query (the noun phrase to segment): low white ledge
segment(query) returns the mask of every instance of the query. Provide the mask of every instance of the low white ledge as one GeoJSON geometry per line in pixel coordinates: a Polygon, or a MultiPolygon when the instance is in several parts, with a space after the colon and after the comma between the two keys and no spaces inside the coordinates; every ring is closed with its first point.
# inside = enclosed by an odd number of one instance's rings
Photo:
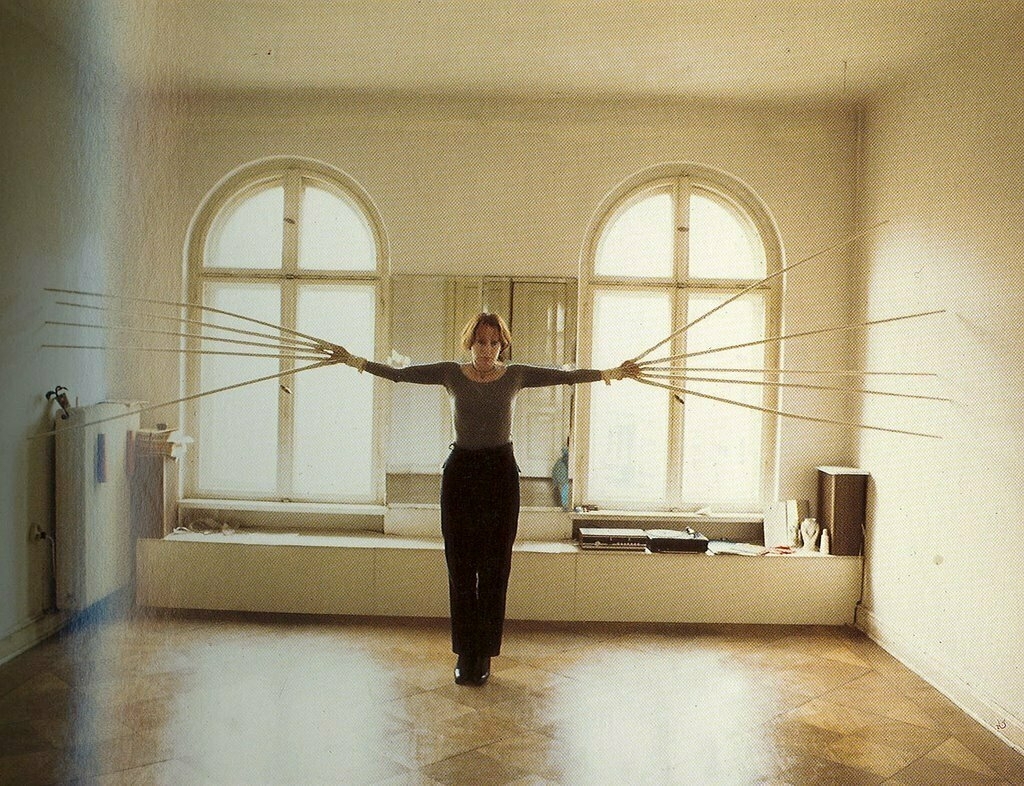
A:
{"type": "MultiPolygon", "coordinates": [[[[570,541],[519,541],[515,547],[507,613],[511,619],[570,621],[675,622],[851,625],[860,589],[861,557],[746,556],[583,551],[570,541]]],[[[232,534],[178,533],[162,539],[142,539],[137,542],[137,603],[149,607],[218,610],[376,616],[439,617],[448,616],[448,585],[441,540],[374,533],[239,532],[232,534]]]]}

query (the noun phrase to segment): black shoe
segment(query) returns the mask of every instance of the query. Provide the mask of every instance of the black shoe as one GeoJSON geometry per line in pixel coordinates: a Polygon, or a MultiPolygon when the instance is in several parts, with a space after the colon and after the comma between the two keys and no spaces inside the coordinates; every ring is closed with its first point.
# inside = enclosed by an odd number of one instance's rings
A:
{"type": "Polygon", "coordinates": [[[471,684],[474,680],[476,658],[468,655],[459,654],[457,660],[454,670],[454,680],[456,684],[460,685],[471,684]]]}
{"type": "Polygon", "coordinates": [[[473,684],[478,685],[482,685],[486,683],[490,675],[490,656],[481,656],[475,659],[473,677],[473,684]]]}

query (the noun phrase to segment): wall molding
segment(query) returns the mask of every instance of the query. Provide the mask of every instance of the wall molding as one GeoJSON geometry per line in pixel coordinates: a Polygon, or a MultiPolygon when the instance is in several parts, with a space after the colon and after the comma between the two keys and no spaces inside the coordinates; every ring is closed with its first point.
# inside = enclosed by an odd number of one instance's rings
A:
{"type": "Polygon", "coordinates": [[[865,606],[858,606],[855,618],[855,626],[886,651],[941,692],[955,704],[1017,751],[1024,754],[1024,719],[1017,717],[998,702],[964,681],[952,666],[918,650],[906,637],[865,606]]]}
{"type": "Polygon", "coordinates": [[[20,627],[9,632],[0,639],[0,665],[9,661],[56,633],[68,624],[70,618],[68,614],[58,612],[41,615],[34,618],[20,627]]]}

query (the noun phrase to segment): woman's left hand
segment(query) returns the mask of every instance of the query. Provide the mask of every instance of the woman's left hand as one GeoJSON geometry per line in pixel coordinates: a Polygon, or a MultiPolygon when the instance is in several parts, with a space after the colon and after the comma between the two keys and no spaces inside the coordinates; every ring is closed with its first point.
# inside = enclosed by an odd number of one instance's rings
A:
{"type": "Polygon", "coordinates": [[[633,360],[626,360],[618,367],[622,372],[622,376],[635,379],[640,377],[642,370],[641,366],[633,360]]]}
{"type": "Polygon", "coordinates": [[[641,375],[642,369],[634,360],[627,360],[618,366],[601,372],[602,377],[606,384],[610,384],[612,380],[620,380],[627,377],[636,379],[641,375]]]}

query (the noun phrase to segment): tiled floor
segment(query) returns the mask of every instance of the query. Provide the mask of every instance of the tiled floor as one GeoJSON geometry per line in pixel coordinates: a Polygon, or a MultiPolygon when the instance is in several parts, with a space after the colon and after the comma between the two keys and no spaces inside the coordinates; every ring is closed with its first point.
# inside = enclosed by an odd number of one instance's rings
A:
{"type": "Polygon", "coordinates": [[[509,624],[503,656],[494,660],[492,680],[483,688],[455,686],[446,622],[260,617],[134,615],[98,623],[57,637],[0,667],[0,783],[151,784],[611,784],[1024,784],[1024,759],[864,637],[849,629],[679,626],[669,628],[509,624]]]}

